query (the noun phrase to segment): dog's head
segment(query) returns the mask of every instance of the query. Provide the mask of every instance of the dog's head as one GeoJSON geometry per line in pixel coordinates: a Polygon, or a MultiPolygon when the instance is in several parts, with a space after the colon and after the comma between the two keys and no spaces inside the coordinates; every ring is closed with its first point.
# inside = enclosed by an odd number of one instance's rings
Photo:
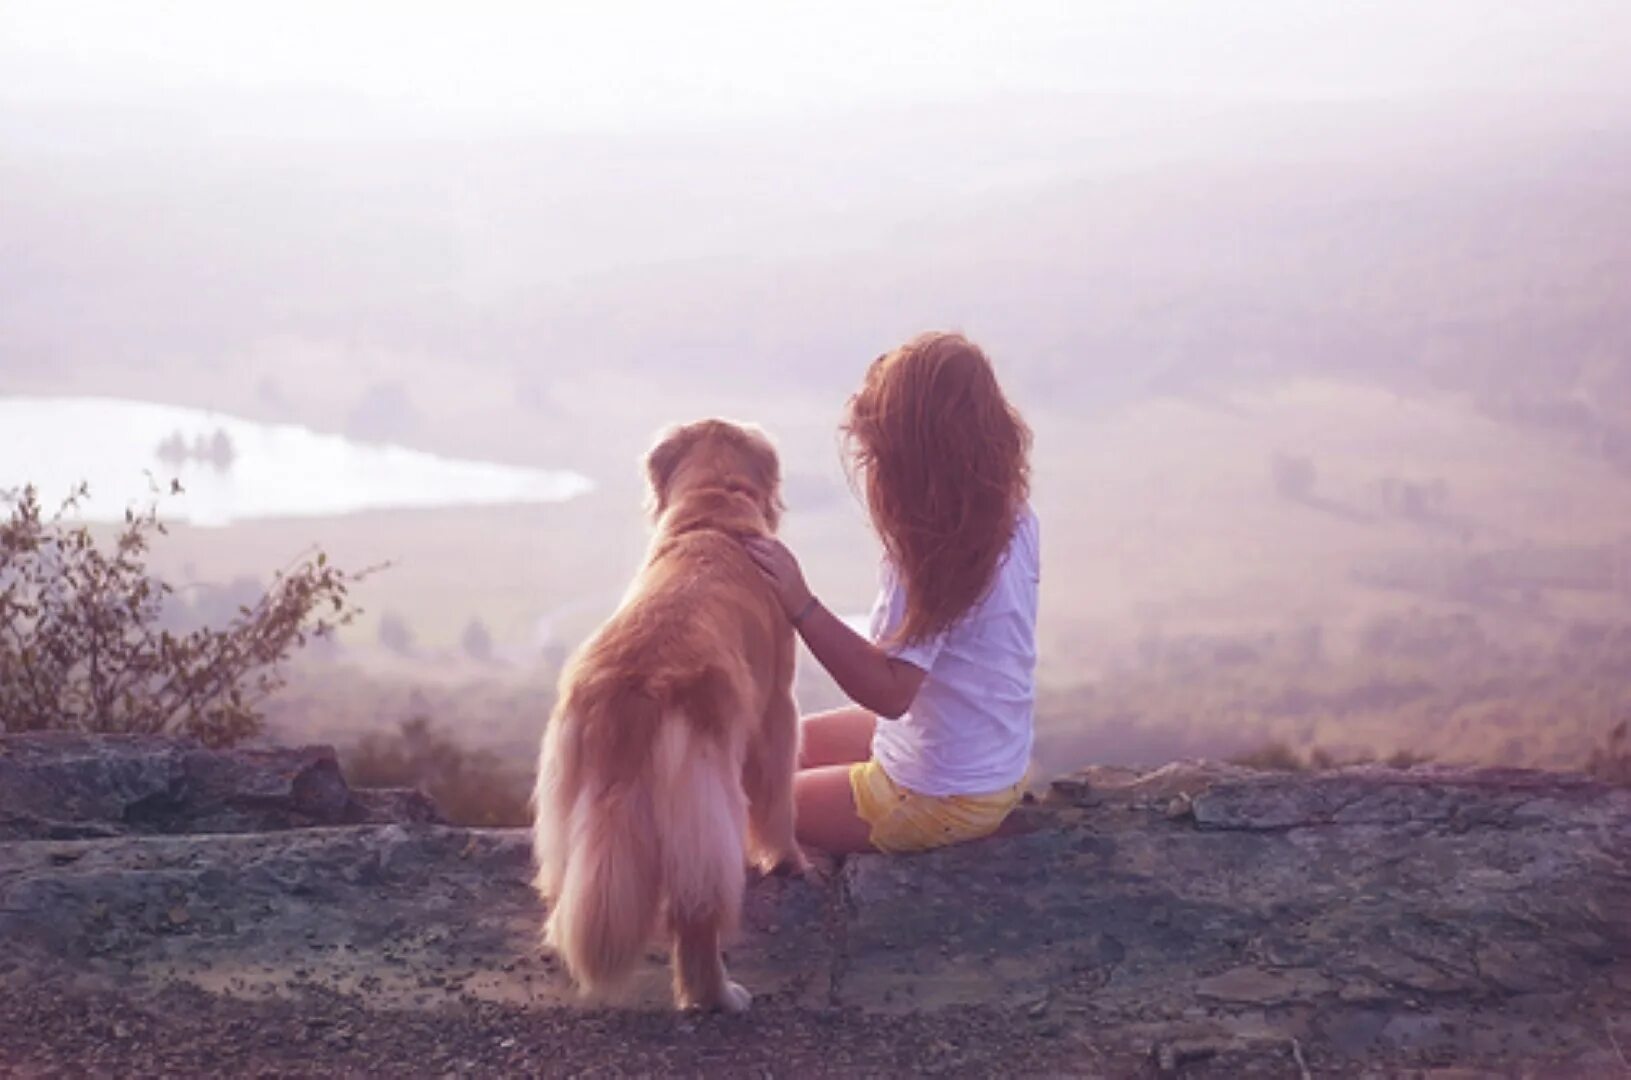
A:
{"type": "Polygon", "coordinates": [[[769,530],[775,531],[782,511],[779,462],[775,449],[760,428],[709,418],[666,430],[645,458],[653,517],[660,517],[668,508],[695,493],[745,497],[755,508],[769,530]]]}

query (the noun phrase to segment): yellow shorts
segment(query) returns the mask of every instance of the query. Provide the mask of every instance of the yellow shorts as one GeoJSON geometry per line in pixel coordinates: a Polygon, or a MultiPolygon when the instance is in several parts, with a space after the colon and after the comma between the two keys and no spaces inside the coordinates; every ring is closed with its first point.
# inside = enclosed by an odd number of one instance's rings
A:
{"type": "Polygon", "coordinates": [[[918,793],[896,784],[875,759],[852,765],[849,775],[858,815],[871,826],[869,840],[879,851],[893,853],[919,851],[985,837],[995,832],[1024,795],[1024,780],[998,792],[978,795],[932,796],[918,793]]]}

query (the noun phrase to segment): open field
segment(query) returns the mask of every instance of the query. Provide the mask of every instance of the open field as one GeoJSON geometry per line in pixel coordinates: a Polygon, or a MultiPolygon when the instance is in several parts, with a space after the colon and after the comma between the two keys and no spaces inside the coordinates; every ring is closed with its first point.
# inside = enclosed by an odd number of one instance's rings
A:
{"type": "MultiPolygon", "coordinates": [[[[1226,109],[1198,126],[1159,102],[1032,102],[1018,128],[993,113],[932,109],[849,118],[829,168],[873,179],[819,203],[832,178],[767,172],[767,145],[792,153],[796,137],[680,134],[655,155],[632,140],[550,138],[440,143],[234,142],[172,131],[179,158],[111,144],[89,158],[54,140],[0,155],[0,178],[21,208],[0,229],[16,258],[0,271],[0,394],[100,394],[163,400],[461,457],[582,472],[598,484],[592,495],[553,507],[365,515],[174,530],[154,564],[170,580],[207,586],[264,576],[316,544],[347,568],[391,563],[358,593],[366,612],[333,655],[302,664],[273,716],[290,733],[347,740],[422,716],[476,746],[527,759],[560,660],[613,606],[646,543],[639,459],[663,424],[713,414],[760,421],[779,440],[787,476],[787,536],[828,605],[850,614],[869,606],[878,551],[840,467],[835,430],[845,397],[877,351],[927,325],[957,325],[987,345],[1036,433],[1034,493],[1044,536],[1041,767],[1238,751],[1268,739],[1350,755],[1406,749],[1455,758],[1568,764],[1624,709],[1616,641],[1631,618],[1625,575],[1631,520],[1631,254],[1623,228],[1631,163],[1621,104],[1609,99],[1226,109]],[[965,173],[922,180],[895,148],[969,148],[965,173]],[[619,218],[580,216],[616,176],[619,218]],[[118,201],[85,202],[111,172],[129,179],[118,201]]],[[[806,671],[801,692],[810,708],[837,700],[820,673],[806,671]]]]}
{"type": "MultiPolygon", "coordinates": [[[[1207,400],[1164,398],[1117,410],[1095,422],[1067,424],[1039,411],[1036,498],[1045,526],[1039,766],[1047,774],[1092,761],[1152,761],[1188,755],[1230,756],[1273,741],[1348,758],[1408,751],[1445,760],[1575,766],[1631,708],[1625,521],[1631,521],[1631,477],[1532,431],[1487,419],[1453,398],[1412,397],[1354,384],[1304,379],[1207,400]],[[1276,481],[1276,455],[1312,463],[1305,488],[1276,481]],[[1432,492],[1425,506],[1396,496],[1401,484],[1432,492]]],[[[472,746],[498,750],[524,770],[550,700],[552,675],[566,649],[610,610],[644,543],[636,482],[570,504],[534,511],[360,517],[323,525],[323,544],[345,563],[388,557],[395,563],[361,591],[370,611],[400,614],[416,634],[407,656],[380,647],[366,619],[338,656],[303,667],[274,714],[289,733],[348,742],[419,715],[472,746]],[[492,629],[499,658],[480,663],[461,654],[458,635],[472,618],[492,629]]],[[[872,541],[843,488],[811,509],[793,505],[787,532],[834,606],[859,611],[869,602],[872,541]]],[[[226,545],[215,531],[180,530],[163,559],[207,576],[241,572],[313,537],[305,524],[239,527],[226,545]]],[[[800,685],[808,708],[838,700],[821,673],[806,669],[800,685]]]]}

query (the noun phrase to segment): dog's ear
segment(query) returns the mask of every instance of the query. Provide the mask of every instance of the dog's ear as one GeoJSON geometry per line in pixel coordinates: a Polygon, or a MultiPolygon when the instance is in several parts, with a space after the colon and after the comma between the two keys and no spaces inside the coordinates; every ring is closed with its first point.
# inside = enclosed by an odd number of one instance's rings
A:
{"type": "Polygon", "coordinates": [[[756,486],[762,495],[760,508],[771,531],[776,531],[781,516],[785,509],[781,496],[779,457],[773,445],[763,431],[757,427],[749,426],[743,429],[747,435],[746,446],[747,456],[756,486]]]}
{"type": "Polygon", "coordinates": [[[646,456],[645,467],[650,488],[648,505],[653,517],[660,515],[667,508],[670,485],[675,471],[700,436],[696,425],[682,425],[670,428],[663,432],[656,443],[646,456]]]}

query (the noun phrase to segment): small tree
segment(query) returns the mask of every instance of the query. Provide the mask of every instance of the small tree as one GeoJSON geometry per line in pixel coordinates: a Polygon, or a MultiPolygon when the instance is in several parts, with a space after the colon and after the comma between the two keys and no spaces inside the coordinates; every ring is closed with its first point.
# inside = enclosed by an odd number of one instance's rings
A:
{"type": "Polygon", "coordinates": [[[493,660],[494,644],[491,635],[484,623],[479,619],[472,619],[467,625],[461,637],[461,646],[466,656],[473,660],[484,662],[493,660]]]}
{"type": "Polygon", "coordinates": [[[1311,497],[1314,491],[1317,476],[1314,462],[1310,457],[1293,455],[1283,452],[1277,452],[1272,455],[1270,463],[1270,474],[1275,491],[1283,498],[1294,501],[1305,501],[1311,497]]]}
{"type": "Polygon", "coordinates": [[[425,794],[455,823],[485,827],[520,826],[530,824],[531,777],[526,767],[493,751],[466,748],[434,727],[429,718],[417,715],[403,722],[395,734],[370,733],[342,754],[347,780],[356,787],[415,787],[425,794]]]}
{"type": "Polygon", "coordinates": [[[404,618],[393,612],[387,612],[382,615],[377,628],[377,635],[380,645],[399,656],[409,656],[413,654],[415,646],[415,636],[410,626],[404,618]]]}
{"type": "Polygon", "coordinates": [[[140,513],[128,509],[109,552],[97,544],[88,527],[64,520],[89,494],[81,484],[53,515],[45,515],[34,487],[0,497],[10,505],[9,517],[0,524],[0,731],[69,730],[117,733],[173,733],[194,735],[213,745],[228,744],[260,732],[263,721],[258,707],[284,683],[279,666],[311,636],[324,637],[359,613],[347,600],[348,586],[365,575],[350,575],[332,566],[321,551],[304,557],[277,573],[258,599],[240,606],[224,626],[175,631],[165,628],[166,600],[175,589],[147,572],[146,559],[153,536],[167,531],[157,515],[157,500],[140,513]]]}
{"type": "Polygon", "coordinates": [[[1591,750],[1586,766],[1586,772],[1603,781],[1624,786],[1631,786],[1631,721],[1622,720],[1608,734],[1602,744],[1591,750]]]}

